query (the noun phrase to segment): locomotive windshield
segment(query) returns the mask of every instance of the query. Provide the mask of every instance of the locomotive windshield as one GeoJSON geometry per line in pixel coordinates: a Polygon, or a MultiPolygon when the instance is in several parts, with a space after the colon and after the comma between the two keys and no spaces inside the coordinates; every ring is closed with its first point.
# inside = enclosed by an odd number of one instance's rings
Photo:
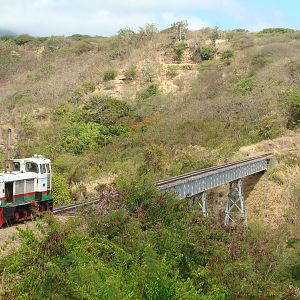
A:
{"type": "Polygon", "coordinates": [[[19,172],[20,170],[20,162],[11,162],[11,170],[14,172],[19,172]]]}
{"type": "Polygon", "coordinates": [[[43,173],[47,173],[46,166],[45,164],[41,164],[41,171],[42,175],[43,173]]]}
{"type": "Polygon", "coordinates": [[[31,162],[26,162],[25,168],[26,172],[30,172],[39,173],[39,169],[38,164],[31,162]]]}

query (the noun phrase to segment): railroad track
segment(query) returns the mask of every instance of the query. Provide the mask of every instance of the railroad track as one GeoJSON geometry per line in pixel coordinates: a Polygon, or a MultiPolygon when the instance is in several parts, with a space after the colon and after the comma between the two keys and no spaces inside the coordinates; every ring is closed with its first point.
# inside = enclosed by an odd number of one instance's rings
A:
{"type": "MultiPolygon", "coordinates": [[[[233,167],[238,165],[242,165],[252,161],[258,161],[261,159],[271,158],[274,154],[270,152],[258,156],[250,157],[237,161],[231,162],[217,166],[215,166],[191,172],[181,175],[162,180],[157,181],[154,183],[157,188],[159,188],[167,184],[179,182],[193,177],[202,175],[206,173],[217,171],[221,169],[233,167]]],[[[52,213],[56,215],[63,213],[74,210],[78,208],[87,206],[101,202],[101,198],[95,198],[88,201],[74,202],[69,204],[54,208],[52,213]]],[[[288,149],[289,152],[295,151],[299,151],[300,149],[288,149]]]]}
{"type": "Polygon", "coordinates": [[[96,198],[88,201],[75,202],[58,207],[54,208],[53,209],[52,213],[56,215],[70,211],[74,210],[80,207],[83,207],[98,203],[102,200],[100,198],[96,198]]]}

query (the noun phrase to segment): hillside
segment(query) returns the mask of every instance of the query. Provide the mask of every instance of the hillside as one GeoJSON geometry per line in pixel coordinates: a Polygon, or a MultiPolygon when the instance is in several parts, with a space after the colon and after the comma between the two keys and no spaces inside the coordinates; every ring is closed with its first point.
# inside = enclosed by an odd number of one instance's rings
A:
{"type": "Polygon", "coordinates": [[[224,31],[209,28],[187,32],[183,40],[179,41],[177,31],[171,28],[159,32],[150,24],[136,32],[126,28],[119,31],[118,35],[110,37],[75,35],[67,37],[33,37],[26,35],[0,38],[0,124],[2,135],[1,145],[5,142],[7,128],[13,128],[14,156],[19,157],[40,153],[52,159],[54,169],[53,188],[56,205],[101,194],[103,202],[92,211],[85,211],[83,215],[62,223],[50,216],[36,225],[36,230],[24,229],[19,230],[20,247],[0,260],[1,284],[0,295],[8,299],[298,299],[300,283],[299,268],[299,246],[300,156],[296,149],[300,149],[300,32],[288,28],[267,29],[254,33],[243,30],[224,31]],[[180,202],[169,195],[161,194],[150,184],[155,180],[269,151],[275,154],[275,164],[255,183],[245,182],[245,194],[249,227],[224,227],[222,215],[227,192],[225,188],[218,188],[208,194],[212,217],[205,219],[199,210],[190,208],[185,200],[180,202]]]}
{"type": "Polygon", "coordinates": [[[5,29],[1,29],[0,27],[0,36],[14,36],[17,34],[13,32],[13,31],[5,29]]]}

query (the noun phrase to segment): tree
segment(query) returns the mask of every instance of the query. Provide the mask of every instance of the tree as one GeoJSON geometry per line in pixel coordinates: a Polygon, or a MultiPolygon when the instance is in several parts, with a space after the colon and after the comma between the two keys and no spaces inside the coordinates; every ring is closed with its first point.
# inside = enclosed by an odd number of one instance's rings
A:
{"type": "Polygon", "coordinates": [[[135,32],[130,28],[128,27],[127,27],[120,29],[118,32],[118,37],[122,40],[127,41],[125,42],[130,42],[134,37],[135,36],[135,32]]]}
{"type": "Polygon", "coordinates": [[[171,28],[175,35],[175,38],[179,40],[180,41],[184,40],[188,31],[188,22],[185,20],[181,20],[183,21],[177,21],[171,24],[171,28]]]}
{"type": "Polygon", "coordinates": [[[154,35],[158,33],[158,29],[156,28],[155,24],[151,23],[153,24],[147,24],[143,27],[140,27],[139,30],[139,37],[143,39],[145,38],[150,39],[151,39],[155,36],[154,35]]]}
{"type": "Polygon", "coordinates": [[[216,25],[212,31],[211,36],[210,34],[210,39],[211,39],[214,44],[215,42],[219,37],[220,36],[218,27],[216,25]]]}

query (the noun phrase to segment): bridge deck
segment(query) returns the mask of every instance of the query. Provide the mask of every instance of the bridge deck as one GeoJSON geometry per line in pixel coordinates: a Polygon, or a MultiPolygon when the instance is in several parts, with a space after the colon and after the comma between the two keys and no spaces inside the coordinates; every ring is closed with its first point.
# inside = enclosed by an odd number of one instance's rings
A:
{"type": "Polygon", "coordinates": [[[263,155],[248,158],[234,162],[189,173],[156,182],[155,184],[160,190],[168,192],[174,192],[181,199],[182,199],[188,196],[193,196],[202,192],[250,175],[264,171],[267,169],[269,161],[272,155],[268,153],[263,155]]]}

